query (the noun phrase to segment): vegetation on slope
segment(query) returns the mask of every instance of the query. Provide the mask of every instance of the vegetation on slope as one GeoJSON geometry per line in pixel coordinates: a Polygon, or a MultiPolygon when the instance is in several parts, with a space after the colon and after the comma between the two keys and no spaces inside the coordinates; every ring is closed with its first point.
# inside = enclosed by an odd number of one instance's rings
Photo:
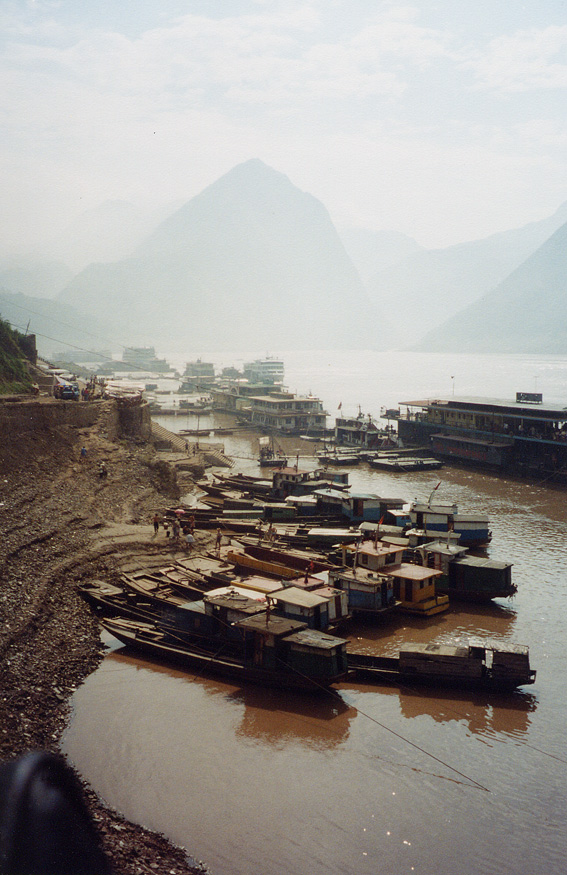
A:
{"type": "Polygon", "coordinates": [[[26,358],[22,348],[23,335],[11,328],[8,322],[0,318],[0,394],[14,394],[31,392],[32,381],[29,375],[26,363],[26,358]]]}

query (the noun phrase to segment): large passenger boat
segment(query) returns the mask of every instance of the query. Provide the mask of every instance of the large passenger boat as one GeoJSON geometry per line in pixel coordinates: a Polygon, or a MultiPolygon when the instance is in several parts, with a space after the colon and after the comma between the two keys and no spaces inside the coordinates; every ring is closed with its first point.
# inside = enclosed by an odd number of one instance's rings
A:
{"type": "Polygon", "coordinates": [[[567,404],[544,404],[542,394],[517,392],[515,400],[465,397],[451,397],[447,399],[409,401],[399,404],[404,410],[398,420],[398,436],[404,444],[428,445],[436,456],[508,473],[543,476],[556,479],[567,479],[567,404]]]}

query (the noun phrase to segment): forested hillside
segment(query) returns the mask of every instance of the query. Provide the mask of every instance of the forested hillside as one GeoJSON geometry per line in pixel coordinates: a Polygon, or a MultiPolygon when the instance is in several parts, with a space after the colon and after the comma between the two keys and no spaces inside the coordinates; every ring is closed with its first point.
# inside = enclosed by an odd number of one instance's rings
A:
{"type": "Polygon", "coordinates": [[[9,394],[27,392],[31,391],[32,381],[29,375],[26,363],[26,358],[22,347],[23,335],[12,329],[8,323],[0,318],[0,394],[9,394]]]}

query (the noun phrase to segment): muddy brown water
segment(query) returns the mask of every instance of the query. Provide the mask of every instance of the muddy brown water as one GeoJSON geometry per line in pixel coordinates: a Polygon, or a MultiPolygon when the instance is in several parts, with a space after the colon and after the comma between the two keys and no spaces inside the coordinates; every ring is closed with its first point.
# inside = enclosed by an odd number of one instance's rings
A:
{"type": "MultiPolygon", "coordinates": [[[[454,468],[404,478],[362,466],[351,471],[353,488],[402,498],[426,497],[440,479],[439,501],[456,502],[463,512],[489,513],[493,535],[489,556],[513,562],[517,596],[485,606],[453,605],[449,613],[424,621],[399,617],[376,623],[359,623],[348,628],[353,644],[367,652],[394,654],[404,641],[446,640],[461,636],[488,637],[528,645],[537,683],[511,695],[489,695],[344,683],[326,698],[237,686],[135,658],[109,636],[104,639],[115,648],[75,694],[73,718],[63,739],[63,751],[102,797],[128,818],[165,834],[208,864],[215,875],[278,875],[401,874],[534,875],[564,872],[567,847],[567,694],[567,553],[566,546],[567,490],[536,483],[504,480],[488,474],[454,468]]],[[[235,435],[225,449],[240,457],[240,470],[255,470],[253,438],[235,435]]],[[[290,438],[287,449],[313,453],[307,445],[290,438]]]]}

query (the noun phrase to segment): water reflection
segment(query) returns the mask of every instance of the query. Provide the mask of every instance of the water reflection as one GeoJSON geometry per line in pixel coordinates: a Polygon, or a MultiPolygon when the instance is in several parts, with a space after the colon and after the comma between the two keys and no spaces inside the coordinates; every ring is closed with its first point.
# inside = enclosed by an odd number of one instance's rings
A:
{"type": "Polygon", "coordinates": [[[176,680],[198,685],[208,696],[220,696],[230,705],[234,705],[241,714],[240,723],[234,727],[237,736],[283,748],[293,741],[318,750],[330,749],[338,745],[348,737],[350,724],[356,716],[356,710],[347,705],[336,691],[332,690],[313,696],[290,690],[277,690],[252,685],[241,687],[208,675],[193,674],[189,671],[179,670],[148,658],[141,660],[126,649],[119,648],[109,653],[105,660],[107,670],[112,671],[113,665],[131,669],[135,672],[147,671],[153,674],[160,674],[176,680]]]}
{"type": "Polygon", "coordinates": [[[532,693],[516,692],[506,696],[493,694],[488,695],[451,691],[436,691],[434,696],[424,696],[422,691],[416,689],[400,688],[399,697],[401,713],[405,718],[412,719],[425,715],[440,723],[451,721],[462,721],[471,733],[482,736],[493,736],[501,733],[509,737],[521,738],[527,731],[531,722],[530,716],[537,708],[537,697],[532,693]]]}
{"type": "Polygon", "coordinates": [[[320,750],[332,749],[347,739],[351,723],[356,718],[356,711],[332,691],[313,697],[294,693],[290,691],[279,691],[251,687],[234,694],[231,698],[245,704],[241,722],[236,731],[238,736],[285,748],[291,742],[298,742],[304,746],[320,750]]]}
{"type": "Polygon", "coordinates": [[[462,603],[452,603],[449,611],[435,617],[425,618],[393,613],[379,620],[365,619],[357,619],[344,629],[344,635],[349,641],[349,646],[352,651],[356,652],[389,656],[395,656],[404,644],[437,642],[441,643],[473,638],[503,640],[514,640],[517,614],[511,604],[507,605],[494,602],[484,605],[475,605],[462,603]]]}

